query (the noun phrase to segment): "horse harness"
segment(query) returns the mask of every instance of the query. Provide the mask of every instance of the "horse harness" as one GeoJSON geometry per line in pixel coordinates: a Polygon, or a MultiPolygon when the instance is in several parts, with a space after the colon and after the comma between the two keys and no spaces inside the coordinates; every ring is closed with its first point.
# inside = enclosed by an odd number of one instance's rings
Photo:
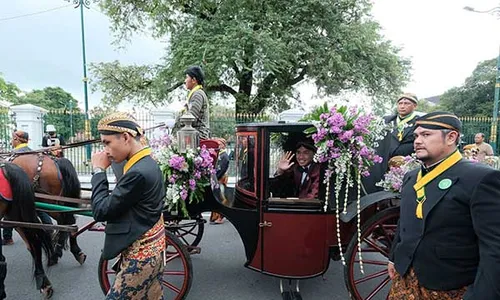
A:
{"type": "MultiPolygon", "coordinates": [[[[37,165],[36,172],[32,180],[32,187],[34,191],[38,191],[42,192],[46,192],[41,189],[40,182],[40,178],[43,165],[43,162],[45,153],[38,153],[38,160],[37,165]]],[[[7,162],[13,162],[17,157],[23,155],[18,153],[13,153],[12,155],[7,158],[7,162]]],[[[57,167],[56,158],[51,156],[52,155],[46,155],[49,157],[53,160],[57,167]]]]}

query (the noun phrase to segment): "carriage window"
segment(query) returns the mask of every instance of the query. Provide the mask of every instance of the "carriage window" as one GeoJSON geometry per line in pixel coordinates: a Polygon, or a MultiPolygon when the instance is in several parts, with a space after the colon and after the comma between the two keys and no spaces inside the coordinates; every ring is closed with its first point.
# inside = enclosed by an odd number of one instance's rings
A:
{"type": "Polygon", "coordinates": [[[241,188],[252,193],[255,193],[255,178],[254,174],[255,162],[255,153],[256,139],[254,135],[242,135],[237,137],[237,146],[235,155],[237,159],[237,169],[236,173],[237,179],[237,185],[241,188]]]}
{"type": "Polygon", "coordinates": [[[292,198],[304,200],[310,200],[319,198],[322,170],[321,166],[313,161],[316,150],[312,139],[307,137],[303,133],[295,132],[274,132],[270,134],[269,165],[269,186],[270,198],[292,198]]]}

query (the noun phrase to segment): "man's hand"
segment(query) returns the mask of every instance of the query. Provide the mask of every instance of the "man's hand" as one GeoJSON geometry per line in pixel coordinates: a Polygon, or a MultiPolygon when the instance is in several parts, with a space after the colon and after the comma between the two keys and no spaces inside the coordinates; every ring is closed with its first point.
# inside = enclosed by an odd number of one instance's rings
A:
{"type": "Polygon", "coordinates": [[[109,159],[107,155],[104,151],[100,151],[93,154],[91,160],[93,168],[99,168],[106,169],[111,165],[111,161],[109,159]]]}
{"type": "Polygon", "coordinates": [[[287,151],[281,158],[278,164],[278,169],[276,173],[279,175],[283,174],[283,173],[291,168],[294,164],[294,162],[291,162],[295,154],[294,155],[291,151],[287,151]]]}
{"type": "Polygon", "coordinates": [[[389,262],[388,265],[388,273],[391,280],[393,280],[396,276],[396,271],[393,263],[391,262],[389,262]]]}

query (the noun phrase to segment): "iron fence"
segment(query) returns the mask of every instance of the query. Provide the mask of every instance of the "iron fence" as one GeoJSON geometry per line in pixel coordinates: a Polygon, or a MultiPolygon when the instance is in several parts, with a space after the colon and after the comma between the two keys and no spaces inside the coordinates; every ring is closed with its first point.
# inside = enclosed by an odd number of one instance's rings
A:
{"type": "MultiPolygon", "coordinates": [[[[229,152],[234,151],[235,142],[234,144],[235,129],[238,124],[244,123],[259,122],[275,120],[277,116],[266,114],[246,114],[224,113],[215,112],[210,115],[210,126],[213,137],[224,137],[228,142],[227,147],[229,152]]],[[[50,124],[54,125],[57,129],[58,133],[64,137],[67,143],[82,141],[87,139],[84,134],[84,114],[78,110],[51,110],[43,118],[44,126],[50,124]]],[[[485,140],[490,141],[491,131],[492,117],[459,117],[463,124],[462,141],[463,145],[474,143],[474,137],[476,133],[480,132],[485,134],[485,140]]],[[[4,152],[11,150],[10,140],[12,131],[15,127],[15,121],[10,114],[9,110],[5,108],[0,108],[0,151],[4,152]]],[[[91,170],[91,166],[86,155],[86,150],[85,146],[81,146],[65,150],[64,156],[72,161],[75,167],[80,174],[90,174],[91,170]]],[[[143,128],[154,127],[154,119],[152,115],[149,111],[132,111],[133,114],[143,128]]],[[[91,138],[98,138],[97,125],[102,116],[96,115],[90,120],[91,128],[91,138]]],[[[234,160],[230,161],[229,175],[234,176],[236,167],[234,160]]],[[[103,148],[99,143],[90,146],[92,153],[103,148]]],[[[146,132],[147,139],[152,137],[152,131],[146,132]]],[[[497,126],[498,130],[497,136],[500,136],[500,124],[497,126]]],[[[497,145],[496,149],[500,149],[500,140],[497,145]]]]}
{"type": "MultiPolygon", "coordinates": [[[[223,137],[228,141],[227,148],[234,151],[234,138],[236,125],[241,123],[260,122],[272,120],[274,116],[266,114],[243,114],[215,113],[210,116],[210,124],[211,132],[213,137],[223,137]]],[[[68,111],[49,111],[44,119],[45,124],[51,124],[57,127],[59,132],[69,142],[76,142],[86,140],[84,133],[84,114],[76,112],[70,114],[68,111]]],[[[86,156],[86,145],[65,150],[64,155],[67,158],[74,164],[79,174],[86,175],[91,174],[92,168],[86,156]]],[[[142,111],[136,111],[132,113],[143,128],[149,128],[154,126],[154,119],[150,112],[142,111]]],[[[91,138],[98,138],[97,128],[97,124],[103,116],[94,116],[91,122],[91,138]]],[[[230,177],[236,173],[234,160],[231,160],[228,172],[230,177]]],[[[97,143],[90,146],[92,153],[102,149],[102,145],[97,143]]],[[[148,139],[152,138],[153,132],[148,130],[145,135],[148,139]]]]}
{"type": "Polygon", "coordinates": [[[6,108],[0,108],[0,152],[6,152],[11,150],[11,144],[12,132],[14,128],[14,120],[11,116],[8,109],[6,108]]]}

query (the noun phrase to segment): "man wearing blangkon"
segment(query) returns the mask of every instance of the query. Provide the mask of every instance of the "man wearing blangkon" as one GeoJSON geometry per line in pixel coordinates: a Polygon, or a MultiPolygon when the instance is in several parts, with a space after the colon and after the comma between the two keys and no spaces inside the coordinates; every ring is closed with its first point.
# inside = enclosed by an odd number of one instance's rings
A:
{"type": "Polygon", "coordinates": [[[387,160],[395,156],[405,156],[410,155],[414,152],[413,145],[414,138],[413,135],[414,125],[417,118],[415,111],[419,100],[415,94],[405,93],[400,96],[397,101],[397,114],[390,116],[384,117],[385,123],[389,123],[393,124],[394,128],[391,134],[391,141],[387,160]]]}
{"type": "Polygon", "coordinates": [[[415,126],[415,140],[414,144],[416,155],[423,163],[422,167],[405,175],[401,196],[400,218],[394,242],[389,256],[390,262],[388,266],[389,275],[393,281],[389,296],[390,300],[421,299],[463,299],[467,300],[500,299],[500,222],[500,171],[463,159],[457,147],[461,130],[461,123],[455,115],[445,112],[433,112],[418,119],[415,126]]]}
{"type": "Polygon", "coordinates": [[[120,255],[120,269],[116,275],[115,281],[105,299],[163,299],[162,285],[160,281],[163,269],[163,253],[165,249],[165,236],[162,212],[165,189],[162,174],[157,164],[150,156],[151,149],[140,142],[144,132],[132,115],[125,113],[114,113],[104,118],[99,121],[98,128],[105,150],[92,155],[93,175],[91,180],[92,186],[92,206],[93,216],[96,221],[107,221],[105,232],[106,233],[102,257],[108,260],[120,255]],[[105,170],[111,165],[111,160],[118,162],[127,161],[123,169],[123,173],[112,192],[108,193],[109,185],[105,170]]]}

